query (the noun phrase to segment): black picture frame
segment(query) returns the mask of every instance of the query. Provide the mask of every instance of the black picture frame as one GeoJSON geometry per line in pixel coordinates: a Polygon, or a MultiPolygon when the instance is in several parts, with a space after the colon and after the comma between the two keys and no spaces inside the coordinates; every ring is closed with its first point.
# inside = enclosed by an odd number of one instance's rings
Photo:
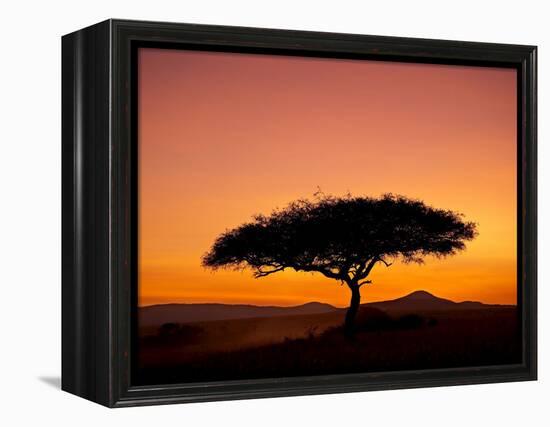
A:
{"type": "Polygon", "coordinates": [[[249,28],[119,20],[108,20],[62,37],[62,390],[110,407],[317,394],[531,380],[537,379],[537,303],[536,296],[537,262],[536,65],[536,46],[529,46],[249,28]],[[134,318],[136,309],[137,155],[135,144],[136,112],[135,50],[137,46],[160,46],[164,47],[237,52],[254,52],[305,56],[385,60],[405,62],[481,65],[517,68],[518,74],[518,299],[522,338],[522,364],[374,373],[145,386],[136,386],[131,383],[135,338],[134,318]]]}

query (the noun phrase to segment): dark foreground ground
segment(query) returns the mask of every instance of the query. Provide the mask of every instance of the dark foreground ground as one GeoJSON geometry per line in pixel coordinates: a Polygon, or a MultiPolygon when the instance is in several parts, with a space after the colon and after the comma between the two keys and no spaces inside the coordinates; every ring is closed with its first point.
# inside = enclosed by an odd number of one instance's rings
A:
{"type": "Polygon", "coordinates": [[[412,313],[389,313],[373,308],[362,308],[359,318],[359,330],[352,341],[343,335],[340,325],[343,319],[343,311],[319,314],[268,318],[255,318],[182,324],[166,324],[159,328],[140,331],[136,384],[156,384],[334,374],[494,365],[519,363],[521,359],[517,312],[514,307],[502,307],[445,312],[427,311],[412,313]]]}

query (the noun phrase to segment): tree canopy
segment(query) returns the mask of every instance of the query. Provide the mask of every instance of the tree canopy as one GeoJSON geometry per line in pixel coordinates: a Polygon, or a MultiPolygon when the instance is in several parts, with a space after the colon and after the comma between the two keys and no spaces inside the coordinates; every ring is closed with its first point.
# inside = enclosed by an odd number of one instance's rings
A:
{"type": "Polygon", "coordinates": [[[379,198],[346,196],[340,197],[322,195],[313,200],[302,199],[290,203],[287,207],[273,211],[270,215],[256,215],[251,221],[231,230],[227,230],[217,238],[209,252],[205,254],[202,260],[204,266],[216,269],[221,267],[240,269],[247,267],[252,269],[257,279],[287,269],[306,272],[318,272],[329,278],[345,282],[351,287],[359,287],[370,282],[365,280],[377,262],[389,265],[393,260],[400,259],[404,262],[422,263],[427,255],[441,257],[452,255],[465,248],[465,242],[474,238],[477,232],[475,223],[464,221],[462,215],[453,211],[433,208],[421,201],[397,195],[387,194],[379,198]]]}

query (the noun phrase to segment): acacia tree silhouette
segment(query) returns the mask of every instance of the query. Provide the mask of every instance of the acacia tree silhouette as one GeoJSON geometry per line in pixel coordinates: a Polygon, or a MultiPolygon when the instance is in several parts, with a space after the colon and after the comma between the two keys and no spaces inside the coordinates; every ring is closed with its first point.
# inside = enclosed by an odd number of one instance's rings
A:
{"type": "Polygon", "coordinates": [[[202,261],[203,266],[211,268],[252,268],[256,279],[289,269],[301,272],[316,272],[347,285],[351,292],[351,301],[345,317],[344,329],[347,334],[353,334],[356,315],[360,304],[360,288],[372,282],[367,278],[376,264],[380,263],[388,267],[392,265],[391,261],[400,259],[404,262],[423,263],[426,256],[444,257],[465,249],[465,241],[473,239],[477,234],[476,223],[462,221],[462,215],[452,211],[433,208],[420,201],[401,196],[386,194],[379,198],[346,196],[336,197],[317,193],[314,201],[304,199],[292,202],[284,209],[276,210],[268,216],[258,215],[250,222],[223,233],[217,238],[209,252],[204,255],[202,261]]]}

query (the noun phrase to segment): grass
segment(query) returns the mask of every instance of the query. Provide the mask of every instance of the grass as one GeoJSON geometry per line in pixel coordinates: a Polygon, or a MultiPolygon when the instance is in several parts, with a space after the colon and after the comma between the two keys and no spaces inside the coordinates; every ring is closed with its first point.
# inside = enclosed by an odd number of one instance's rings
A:
{"type": "MultiPolygon", "coordinates": [[[[358,331],[353,339],[346,338],[340,326],[333,325],[318,331],[312,322],[308,332],[299,337],[288,338],[281,335],[281,339],[240,348],[227,348],[221,343],[217,346],[210,343],[202,347],[201,342],[208,343],[212,337],[220,336],[214,322],[206,322],[201,325],[172,327],[172,332],[161,335],[143,337],[140,342],[140,355],[137,382],[141,384],[152,384],[317,375],[477,366],[520,363],[521,355],[517,313],[514,308],[471,310],[448,313],[418,313],[406,316],[392,317],[376,309],[360,313],[358,331]]],[[[250,331],[257,319],[246,319],[246,322],[237,322],[233,330],[226,321],[225,335],[230,331],[236,341],[239,328],[250,331]]],[[[227,341],[232,341],[232,336],[226,336],[227,341]]]]}

